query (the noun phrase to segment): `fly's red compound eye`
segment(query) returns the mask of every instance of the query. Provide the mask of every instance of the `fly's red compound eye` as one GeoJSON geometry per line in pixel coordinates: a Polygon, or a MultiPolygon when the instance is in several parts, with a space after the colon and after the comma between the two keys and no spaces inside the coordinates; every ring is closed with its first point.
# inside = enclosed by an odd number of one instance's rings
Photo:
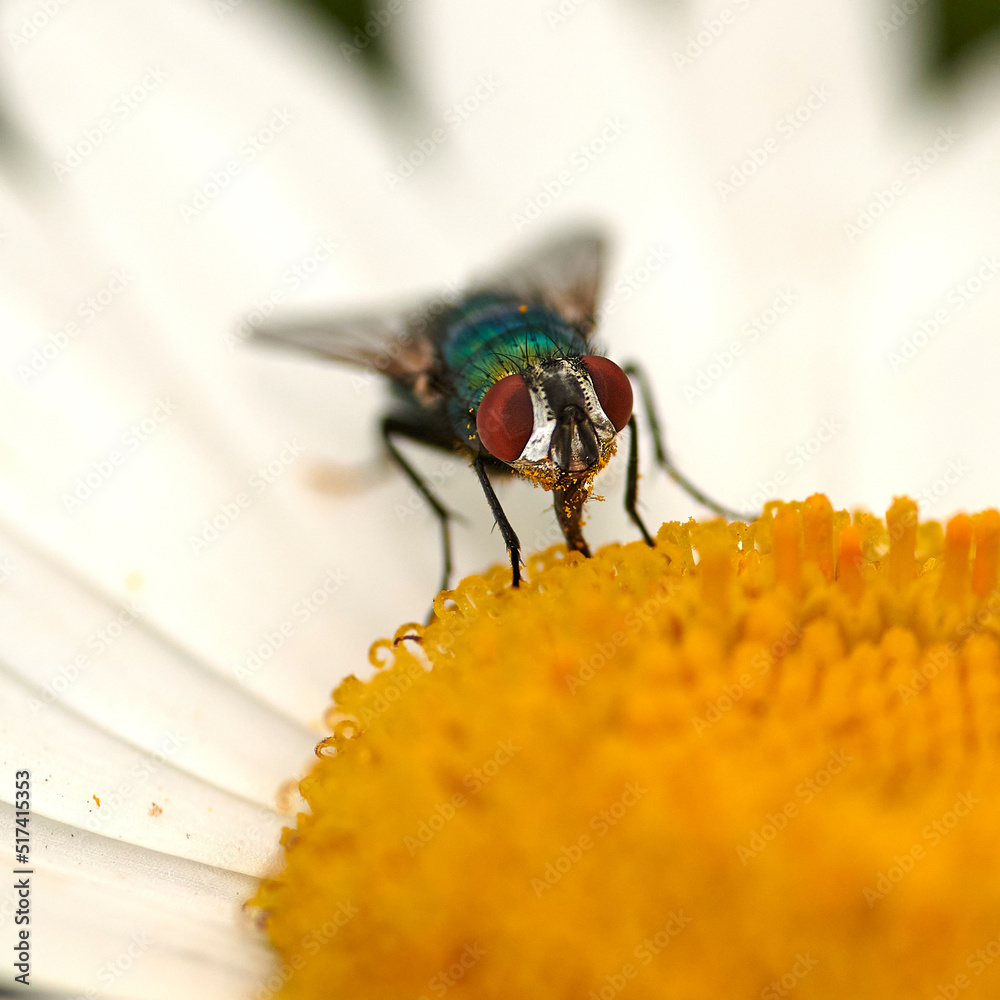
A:
{"type": "Polygon", "coordinates": [[[591,377],[597,396],[606,415],[619,432],[623,429],[631,417],[633,406],[633,391],[628,377],[620,367],[606,357],[594,355],[582,356],[581,360],[591,377]]]}
{"type": "Polygon", "coordinates": [[[533,408],[530,393],[522,376],[517,373],[502,378],[489,389],[480,403],[476,418],[477,432],[482,443],[490,454],[503,462],[513,462],[520,456],[533,430],[533,408]]]}

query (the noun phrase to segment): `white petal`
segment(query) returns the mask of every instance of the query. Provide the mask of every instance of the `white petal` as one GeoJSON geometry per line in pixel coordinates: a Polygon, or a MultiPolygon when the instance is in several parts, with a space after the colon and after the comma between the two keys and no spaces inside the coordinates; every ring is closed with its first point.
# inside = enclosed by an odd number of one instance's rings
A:
{"type": "MultiPolygon", "coordinates": [[[[33,809],[56,821],[157,850],[259,876],[273,868],[282,823],[274,811],[251,803],[189,775],[171,762],[171,758],[182,753],[194,756],[193,738],[178,727],[159,736],[159,746],[147,753],[110,735],[60,705],[49,706],[43,718],[33,718],[31,707],[40,692],[21,683],[3,669],[0,673],[0,718],[4,718],[3,766],[8,777],[21,768],[33,774],[33,809]]],[[[2,798],[9,801],[14,791],[11,777],[2,798]]]]}
{"type": "Polygon", "coordinates": [[[268,709],[232,679],[223,679],[184,649],[183,645],[149,626],[138,600],[115,603],[84,580],[72,579],[67,568],[44,559],[41,554],[0,534],[0,550],[5,568],[0,614],[5,674],[12,678],[11,717],[22,719],[30,734],[64,731],[48,717],[63,710],[92,724],[93,728],[145,755],[162,754],[167,745],[170,765],[261,805],[273,806],[276,790],[310,760],[315,735],[268,709]]]}
{"type": "MultiPolygon", "coordinates": [[[[241,907],[254,890],[253,878],[127,844],[34,815],[31,821],[32,874],[15,876],[31,882],[31,986],[71,991],[74,995],[140,997],[150,1000],[175,1000],[182,983],[184,997],[224,1000],[247,997],[270,973],[270,956],[262,937],[253,932],[241,907]]],[[[10,883],[0,894],[0,926],[9,941],[19,900],[10,883]]],[[[0,803],[0,836],[12,843],[14,822],[12,807],[0,803]]]]}

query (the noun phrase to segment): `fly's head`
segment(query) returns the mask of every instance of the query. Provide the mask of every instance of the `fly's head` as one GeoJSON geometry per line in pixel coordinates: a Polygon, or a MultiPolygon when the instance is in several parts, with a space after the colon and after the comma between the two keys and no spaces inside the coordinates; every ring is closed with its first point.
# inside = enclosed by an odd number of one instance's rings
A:
{"type": "Polygon", "coordinates": [[[617,435],[630,420],[633,400],[631,385],[623,370],[604,356],[588,355],[577,358],[561,358],[530,366],[493,384],[482,399],[476,417],[478,438],[489,453],[547,489],[563,489],[594,476],[614,453],[617,435]]]}

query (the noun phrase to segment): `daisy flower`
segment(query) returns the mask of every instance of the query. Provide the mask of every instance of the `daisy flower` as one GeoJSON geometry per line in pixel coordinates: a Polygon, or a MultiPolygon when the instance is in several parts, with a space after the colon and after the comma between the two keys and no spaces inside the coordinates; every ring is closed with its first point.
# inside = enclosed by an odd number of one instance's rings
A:
{"type": "MultiPolygon", "coordinates": [[[[677,8],[588,2],[385,5],[405,78],[419,82],[420,117],[376,103],[358,69],[364,34],[334,46],[281,8],[248,2],[130,4],[30,0],[4,9],[9,109],[30,144],[0,186],[0,616],[1,828],[16,843],[17,771],[30,771],[31,985],[75,995],[248,997],[266,988],[274,969],[266,940],[241,908],[260,878],[280,871],[279,833],[300,806],[295,788],[327,731],[329,690],[366,666],[370,641],[425,613],[439,570],[435,522],[402,481],[382,474],[373,426],[384,405],[377,380],[299,359],[255,353],[245,342],[247,318],[378,304],[457,287],[468,274],[580,217],[603,219],[618,247],[602,301],[601,336],[616,359],[639,358],[651,373],[677,464],[715,497],[741,509],[825,490],[835,508],[885,509],[903,491],[934,517],[995,502],[991,321],[997,314],[994,66],[985,60],[948,95],[914,96],[922,13],[887,34],[868,5],[745,3],[677,8]]],[[[458,574],[481,571],[504,554],[473,476],[449,456],[419,454],[422,469],[471,523],[456,532],[458,574]]],[[[557,542],[547,495],[515,486],[500,495],[529,552],[557,542]]],[[[634,537],[618,501],[622,468],[611,466],[587,529],[593,545],[634,537]]],[[[651,523],[699,512],[673,485],[647,474],[640,495],[651,523]]],[[[3,945],[16,943],[18,892],[11,878],[0,894],[3,945]]]]}

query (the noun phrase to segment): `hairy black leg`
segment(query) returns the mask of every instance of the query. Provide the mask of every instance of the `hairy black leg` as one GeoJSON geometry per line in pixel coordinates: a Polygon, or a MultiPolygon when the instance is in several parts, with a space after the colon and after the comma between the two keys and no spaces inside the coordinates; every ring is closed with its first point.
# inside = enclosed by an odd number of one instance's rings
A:
{"type": "Polygon", "coordinates": [[[695,500],[707,508],[722,516],[732,520],[753,521],[758,515],[735,511],[720,504],[702,491],[681,473],[668,457],[663,441],[663,437],[648,381],[644,371],[635,363],[624,366],[626,374],[635,378],[639,385],[645,414],[653,440],[656,462],[665,472],[695,500]]]}
{"type": "Polygon", "coordinates": [[[416,422],[411,422],[398,417],[388,416],[383,418],[381,425],[382,436],[389,455],[407,477],[421,496],[426,500],[438,519],[441,530],[443,557],[443,568],[441,590],[448,589],[451,572],[451,554],[450,521],[454,516],[435,496],[426,482],[394,444],[393,437],[397,436],[429,445],[441,446],[440,436],[434,433],[434,429],[416,422]]]}
{"type": "Polygon", "coordinates": [[[582,533],[582,510],[591,490],[579,482],[566,489],[555,489],[554,494],[554,505],[559,525],[565,538],[567,548],[571,551],[577,551],[589,558],[591,553],[582,533]]]}
{"type": "Polygon", "coordinates": [[[512,587],[518,588],[520,579],[520,543],[514,530],[503,510],[496,495],[488,476],[484,460],[482,455],[477,455],[473,461],[473,465],[485,494],[496,523],[501,533],[511,560],[512,574],[512,587]]]}
{"type": "Polygon", "coordinates": [[[624,500],[624,505],[627,513],[639,529],[647,545],[652,547],[655,543],[636,509],[638,490],[638,436],[636,420],[633,413],[630,417],[628,424],[630,434],[626,488],[624,500]]]}

